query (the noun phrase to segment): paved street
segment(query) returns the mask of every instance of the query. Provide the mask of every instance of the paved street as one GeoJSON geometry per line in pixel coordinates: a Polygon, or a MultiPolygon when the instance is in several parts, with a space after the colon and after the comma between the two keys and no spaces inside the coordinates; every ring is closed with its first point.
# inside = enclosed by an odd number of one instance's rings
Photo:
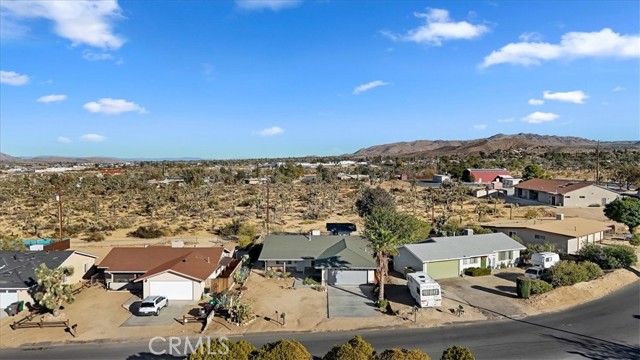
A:
{"type": "MultiPolygon", "coordinates": [[[[413,329],[389,329],[320,333],[262,333],[232,338],[249,340],[257,346],[284,338],[294,338],[302,342],[314,356],[322,356],[334,345],[346,341],[355,334],[361,335],[378,350],[394,347],[421,348],[437,359],[444,349],[453,344],[463,345],[470,348],[478,359],[533,359],[537,360],[590,359],[640,359],[640,281],[619,291],[598,300],[561,312],[522,319],[511,319],[481,322],[464,325],[454,325],[437,328],[413,329]]],[[[124,343],[92,343],[58,346],[41,346],[31,349],[5,349],[0,351],[0,357],[8,359],[109,359],[140,360],[179,359],[181,356],[151,355],[148,340],[124,343]]],[[[168,346],[164,343],[154,342],[154,351],[160,351],[168,346]]]]}

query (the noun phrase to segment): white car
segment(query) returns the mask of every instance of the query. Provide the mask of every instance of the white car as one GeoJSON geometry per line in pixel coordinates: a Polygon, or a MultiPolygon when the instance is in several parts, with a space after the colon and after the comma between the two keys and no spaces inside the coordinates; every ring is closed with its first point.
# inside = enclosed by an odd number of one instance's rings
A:
{"type": "Polygon", "coordinates": [[[526,269],[524,274],[527,278],[537,280],[542,279],[542,276],[549,270],[540,265],[533,265],[535,266],[531,266],[526,269]]]}
{"type": "Polygon", "coordinates": [[[161,309],[168,306],[169,302],[167,298],[162,296],[147,296],[142,302],[138,311],[139,315],[151,315],[158,316],[161,309]]]}

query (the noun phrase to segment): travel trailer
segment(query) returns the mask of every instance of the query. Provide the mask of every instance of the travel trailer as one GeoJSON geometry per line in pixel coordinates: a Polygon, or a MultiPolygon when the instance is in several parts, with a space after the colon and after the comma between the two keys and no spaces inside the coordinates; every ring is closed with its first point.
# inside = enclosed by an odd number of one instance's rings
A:
{"type": "Polygon", "coordinates": [[[531,259],[532,265],[536,266],[540,266],[546,269],[551,267],[560,261],[560,257],[557,253],[549,252],[541,252],[532,254],[531,259]]]}
{"type": "Polygon", "coordinates": [[[442,301],[440,285],[425,272],[415,272],[407,274],[407,285],[412,296],[416,301],[420,307],[436,307],[441,306],[441,301],[442,301]]]}

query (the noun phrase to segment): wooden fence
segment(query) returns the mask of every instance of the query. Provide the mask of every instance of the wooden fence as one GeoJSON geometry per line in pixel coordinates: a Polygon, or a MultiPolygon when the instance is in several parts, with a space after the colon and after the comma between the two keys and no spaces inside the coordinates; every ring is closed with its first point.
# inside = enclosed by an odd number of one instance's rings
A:
{"type": "Polygon", "coordinates": [[[234,275],[242,266],[242,260],[234,259],[225,270],[221,275],[214,279],[210,283],[210,293],[220,293],[232,287],[235,283],[234,279],[234,275]]]}

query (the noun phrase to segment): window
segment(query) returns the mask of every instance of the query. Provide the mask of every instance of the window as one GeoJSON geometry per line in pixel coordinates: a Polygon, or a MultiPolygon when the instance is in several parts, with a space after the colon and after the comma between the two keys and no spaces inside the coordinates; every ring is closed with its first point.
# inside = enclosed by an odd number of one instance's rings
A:
{"type": "Polygon", "coordinates": [[[476,257],[472,258],[469,258],[463,259],[463,265],[466,265],[477,264],[478,260],[478,258],[476,257]]]}
{"type": "Polygon", "coordinates": [[[279,265],[283,262],[279,261],[276,261],[275,264],[277,265],[279,265]]]}
{"type": "Polygon", "coordinates": [[[566,196],[565,194],[564,198],[571,198],[571,196],[566,196]]]}
{"type": "Polygon", "coordinates": [[[579,196],[579,198],[583,199],[586,197],[584,196],[579,196]]]}
{"type": "Polygon", "coordinates": [[[517,236],[517,232],[513,231],[509,231],[508,233],[509,237],[512,237],[517,236]]]}
{"type": "Polygon", "coordinates": [[[423,290],[422,291],[422,296],[432,296],[439,295],[440,293],[439,289],[425,289],[423,290]]]}
{"type": "Polygon", "coordinates": [[[544,240],[547,238],[543,235],[535,234],[534,237],[536,239],[544,240]]]}
{"type": "Polygon", "coordinates": [[[132,281],[137,277],[136,274],[128,273],[113,273],[113,279],[112,281],[116,283],[123,283],[132,281]]]}
{"type": "Polygon", "coordinates": [[[498,257],[499,261],[510,260],[511,258],[511,251],[501,251],[503,252],[499,252],[499,256],[498,257]]]}

